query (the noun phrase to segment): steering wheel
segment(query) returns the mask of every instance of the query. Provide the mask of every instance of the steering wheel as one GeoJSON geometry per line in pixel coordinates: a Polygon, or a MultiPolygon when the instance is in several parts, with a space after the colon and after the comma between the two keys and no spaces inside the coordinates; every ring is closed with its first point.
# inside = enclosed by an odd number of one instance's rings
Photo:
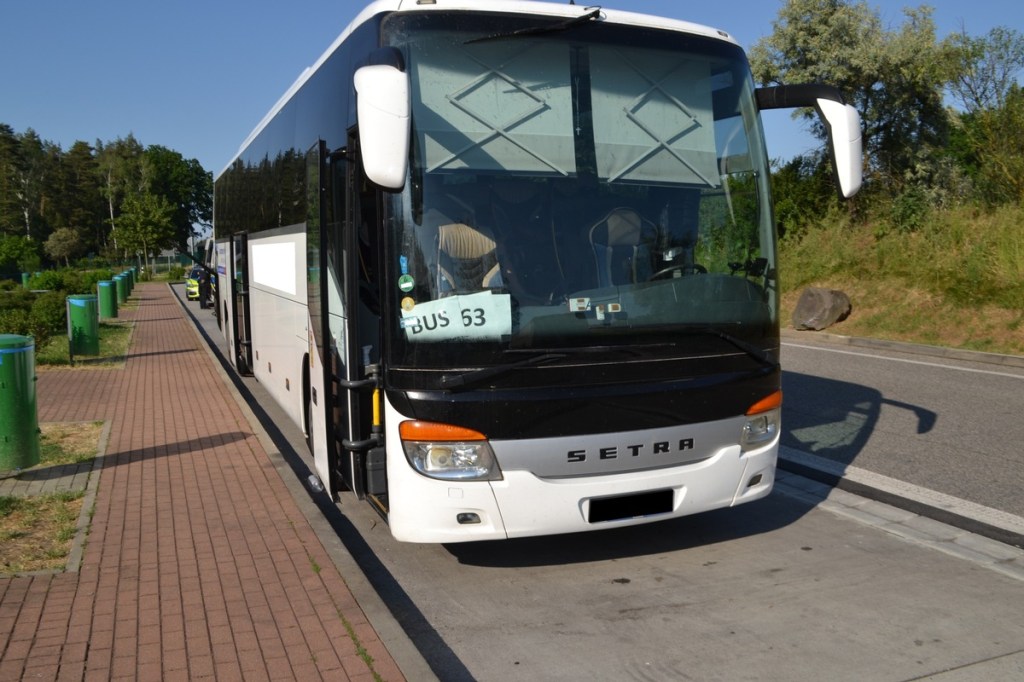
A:
{"type": "Polygon", "coordinates": [[[681,272],[684,276],[690,274],[707,274],[706,268],[699,264],[685,264],[681,263],[668,266],[652,274],[647,281],[652,281],[665,278],[672,273],[677,272],[681,272]]]}

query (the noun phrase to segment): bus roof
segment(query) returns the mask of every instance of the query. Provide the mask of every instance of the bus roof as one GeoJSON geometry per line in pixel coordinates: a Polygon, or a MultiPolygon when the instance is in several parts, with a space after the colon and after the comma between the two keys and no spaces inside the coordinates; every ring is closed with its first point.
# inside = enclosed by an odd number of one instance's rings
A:
{"type": "Polygon", "coordinates": [[[481,11],[514,13],[561,18],[573,18],[600,8],[602,21],[610,23],[670,30],[705,36],[738,44],[736,40],[725,31],[689,22],[625,11],[606,9],[597,6],[573,5],[566,2],[552,2],[532,0],[374,0],[361,11],[326,50],[314,64],[304,69],[295,81],[241,144],[238,151],[217,176],[221,175],[230,168],[252,142],[304,84],[348,37],[356,29],[371,18],[379,14],[397,12],[426,11],[481,11]]]}

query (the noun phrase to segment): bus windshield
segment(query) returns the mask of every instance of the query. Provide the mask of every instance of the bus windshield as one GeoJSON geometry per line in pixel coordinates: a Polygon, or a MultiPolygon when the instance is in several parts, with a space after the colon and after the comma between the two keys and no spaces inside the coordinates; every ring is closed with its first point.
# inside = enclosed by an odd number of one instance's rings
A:
{"type": "MultiPolygon", "coordinates": [[[[394,15],[383,22],[384,41],[403,51],[412,92],[412,142],[410,176],[403,191],[387,197],[387,307],[390,311],[393,365],[430,368],[488,366],[509,362],[509,351],[568,351],[627,346],[669,347],[684,356],[696,330],[712,330],[763,348],[777,342],[776,252],[769,197],[767,160],[747,60],[737,45],[701,36],[649,28],[502,14],[437,11],[394,15]]],[[[725,343],[722,355],[738,351],[725,343]]]]}

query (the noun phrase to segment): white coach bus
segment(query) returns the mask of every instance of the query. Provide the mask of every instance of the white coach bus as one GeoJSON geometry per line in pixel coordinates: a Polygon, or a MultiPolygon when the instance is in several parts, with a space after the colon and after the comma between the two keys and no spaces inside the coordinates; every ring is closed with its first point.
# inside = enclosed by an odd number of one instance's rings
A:
{"type": "Polygon", "coordinates": [[[214,183],[219,313],[237,371],[253,374],[307,435],[317,474],[335,500],[345,491],[372,504],[402,542],[455,542],[573,532],[646,523],[743,503],[767,496],[773,486],[780,430],[778,261],[760,109],[815,106],[831,134],[833,163],[841,193],[850,197],[861,185],[859,116],[833,88],[813,85],[755,89],[744,52],[727,33],[683,22],[595,7],[511,0],[380,0],[368,5],[262,121],[214,183]]]}

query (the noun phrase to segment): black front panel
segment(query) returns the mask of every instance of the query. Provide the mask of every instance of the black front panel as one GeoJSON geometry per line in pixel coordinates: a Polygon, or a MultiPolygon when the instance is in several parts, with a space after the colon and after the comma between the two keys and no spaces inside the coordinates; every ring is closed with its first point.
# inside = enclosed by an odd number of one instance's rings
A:
{"type": "Polygon", "coordinates": [[[464,391],[388,391],[388,398],[401,413],[415,419],[449,423],[477,430],[494,440],[540,438],[581,434],[610,433],[708,422],[744,414],[754,403],[778,390],[780,383],[780,371],[767,369],[753,373],[723,373],[694,378],[600,385],[464,391]]]}

